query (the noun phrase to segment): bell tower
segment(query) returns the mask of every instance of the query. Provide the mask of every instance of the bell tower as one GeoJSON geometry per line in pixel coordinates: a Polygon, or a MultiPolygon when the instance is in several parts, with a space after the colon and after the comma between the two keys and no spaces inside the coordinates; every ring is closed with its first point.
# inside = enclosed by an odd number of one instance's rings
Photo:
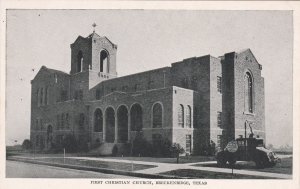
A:
{"type": "Polygon", "coordinates": [[[90,35],[85,38],[80,35],[71,46],[71,70],[70,75],[85,75],[80,78],[84,78],[88,79],[89,85],[89,89],[93,87],[97,84],[104,80],[105,80],[117,77],[116,67],[116,63],[117,45],[111,42],[107,37],[98,35],[95,31],[96,24],[93,24],[94,30],[90,35]],[[88,78],[84,77],[87,76],[88,78]]]}

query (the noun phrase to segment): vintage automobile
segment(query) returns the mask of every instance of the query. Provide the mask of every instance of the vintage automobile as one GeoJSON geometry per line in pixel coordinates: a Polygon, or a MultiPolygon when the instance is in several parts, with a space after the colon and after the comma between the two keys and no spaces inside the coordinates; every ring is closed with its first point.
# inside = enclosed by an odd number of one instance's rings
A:
{"type": "Polygon", "coordinates": [[[253,133],[251,133],[249,137],[250,138],[239,138],[235,140],[228,143],[226,147],[222,150],[216,153],[216,157],[218,166],[222,167],[226,166],[227,162],[229,165],[233,165],[238,161],[254,161],[257,167],[260,168],[270,167],[274,166],[278,162],[280,162],[280,160],[276,155],[275,153],[270,150],[265,148],[263,143],[263,139],[257,138],[253,138],[253,133]]]}

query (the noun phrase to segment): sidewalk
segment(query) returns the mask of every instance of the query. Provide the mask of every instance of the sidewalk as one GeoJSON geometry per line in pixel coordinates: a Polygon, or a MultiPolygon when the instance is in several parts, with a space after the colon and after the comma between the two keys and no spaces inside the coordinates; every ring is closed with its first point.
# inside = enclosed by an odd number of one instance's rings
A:
{"type": "MultiPolygon", "coordinates": [[[[113,158],[109,159],[103,158],[78,157],[72,157],[70,158],[79,159],[85,159],[98,161],[102,161],[117,162],[115,161],[126,163],[140,164],[149,165],[153,165],[157,166],[157,167],[146,169],[135,171],[136,173],[151,174],[157,174],[169,171],[180,169],[190,169],[208,171],[224,173],[232,173],[232,169],[225,168],[203,167],[196,167],[192,165],[199,164],[207,164],[216,163],[216,161],[201,162],[184,164],[159,163],[155,162],[151,162],[128,160],[113,159],[113,158]]],[[[284,174],[273,173],[256,171],[242,170],[238,170],[234,169],[234,173],[237,174],[256,176],[260,176],[273,178],[286,179],[292,179],[292,175],[284,174]]]]}
{"type": "MultiPolygon", "coordinates": [[[[184,169],[215,172],[220,173],[225,173],[232,174],[232,169],[226,168],[209,167],[193,166],[196,165],[203,164],[203,165],[207,164],[216,163],[216,161],[199,162],[193,163],[178,164],[172,163],[167,163],[151,162],[141,161],[116,159],[112,158],[90,157],[66,157],[70,159],[85,160],[98,161],[104,162],[125,163],[137,165],[137,164],[144,165],[151,165],[156,167],[139,170],[131,171],[123,172],[125,171],[111,170],[111,171],[117,174],[128,174],[136,176],[140,175],[141,177],[145,176],[148,178],[160,178],[165,176],[159,175],[162,173],[175,170],[184,169]]],[[[271,178],[286,179],[292,179],[292,175],[275,173],[255,171],[245,170],[240,170],[234,169],[234,174],[267,177],[271,178]]],[[[46,158],[50,158],[48,157],[36,157],[35,159],[26,157],[20,157],[22,156],[16,157],[15,155],[14,159],[16,160],[21,158],[26,160],[30,160],[31,164],[39,160],[46,158]]],[[[106,169],[92,168],[95,170],[102,171],[100,170],[109,171],[106,169]]],[[[63,158],[61,157],[50,157],[51,158],[63,158]]],[[[83,167],[77,166],[78,170],[83,167]]],[[[76,165],[72,165],[71,167],[73,167],[76,165]]],[[[167,176],[166,178],[172,178],[167,176]]],[[[70,165],[65,165],[69,167],[70,165]]],[[[62,166],[64,165],[59,165],[62,166]]]]}

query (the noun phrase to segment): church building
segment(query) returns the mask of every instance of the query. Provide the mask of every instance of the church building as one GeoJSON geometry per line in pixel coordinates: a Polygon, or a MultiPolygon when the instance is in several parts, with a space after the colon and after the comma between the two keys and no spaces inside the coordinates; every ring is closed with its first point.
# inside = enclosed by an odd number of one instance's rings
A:
{"type": "Polygon", "coordinates": [[[55,145],[60,144],[67,135],[71,135],[75,137],[78,143],[89,148],[97,143],[110,148],[111,146],[132,143],[137,135],[142,135],[149,143],[154,144],[166,139],[172,143],[179,143],[184,149],[186,154],[204,154],[211,146],[224,147],[228,141],[250,134],[250,128],[256,137],[265,138],[264,79],[261,75],[262,68],[249,48],[239,52],[230,52],[218,57],[209,55],[188,58],[171,64],[171,66],[120,77],[117,76],[117,45],[105,37],[94,32],[86,37],[79,36],[71,45],[71,69],[69,74],[43,66],[31,82],[31,121],[30,138],[35,148],[41,150],[48,150],[55,145]]]}

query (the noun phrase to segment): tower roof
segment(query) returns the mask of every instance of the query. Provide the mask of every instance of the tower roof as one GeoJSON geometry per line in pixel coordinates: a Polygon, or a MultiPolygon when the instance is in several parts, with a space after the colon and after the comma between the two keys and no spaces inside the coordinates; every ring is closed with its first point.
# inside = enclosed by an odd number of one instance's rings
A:
{"type": "Polygon", "coordinates": [[[95,32],[91,33],[90,36],[89,34],[87,38],[91,38],[95,36],[98,37],[102,37],[100,35],[95,32]]]}

